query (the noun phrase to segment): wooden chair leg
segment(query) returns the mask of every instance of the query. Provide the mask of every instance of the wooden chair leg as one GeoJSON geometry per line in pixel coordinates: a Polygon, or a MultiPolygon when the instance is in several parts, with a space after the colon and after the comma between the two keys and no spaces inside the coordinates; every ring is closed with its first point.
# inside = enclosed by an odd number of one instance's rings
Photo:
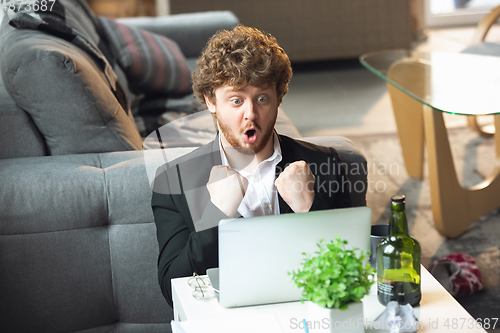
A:
{"type": "Polygon", "coordinates": [[[481,135],[487,137],[491,137],[495,133],[495,129],[494,125],[492,125],[480,126],[477,121],[478,117],[476,116],[468,116],[467,119],[469,128],[477,132],[481,135]]]}

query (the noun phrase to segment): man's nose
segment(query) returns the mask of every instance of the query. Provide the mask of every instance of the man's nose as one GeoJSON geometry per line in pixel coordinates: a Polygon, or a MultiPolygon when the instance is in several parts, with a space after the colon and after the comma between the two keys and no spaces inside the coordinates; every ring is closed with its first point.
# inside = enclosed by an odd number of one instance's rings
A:
{"type": "Polygon", "coordinates": [[[257,108],[256,107],[255,102],[250,102],[248,103],[247,104],[247,108],[246,106],[244,117],[245,115],[245,119],[252,121],[258,118],[257,108]]]}

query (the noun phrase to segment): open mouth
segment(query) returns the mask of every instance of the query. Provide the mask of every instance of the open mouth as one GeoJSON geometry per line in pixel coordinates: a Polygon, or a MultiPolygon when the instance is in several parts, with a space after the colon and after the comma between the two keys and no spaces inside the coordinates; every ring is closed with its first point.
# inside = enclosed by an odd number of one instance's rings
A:
{"type": "Polygon", "coordinates": [[[246,130],[244,134],[245,140],[248,143],[255,143],[255,142],[257,139],[257,132],[255,129],[251,128],[251,129],[246,130]]]}

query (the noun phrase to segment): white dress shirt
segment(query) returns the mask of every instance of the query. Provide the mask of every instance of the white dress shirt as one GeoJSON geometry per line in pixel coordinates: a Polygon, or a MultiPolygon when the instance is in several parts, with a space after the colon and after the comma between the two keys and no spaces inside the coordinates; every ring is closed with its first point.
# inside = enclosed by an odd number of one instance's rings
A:
{"type": "MultiPolygon", "coordinates": [[[[246,218],[254,216],[273,215],[280,215],[278,193],[275,184],[275,178],[276,166],[282,159],[281,150],[277,134],[273,132],[274,150],[272,156],[259,163],[254,173],[250,173],[244,170],[233,169],[248,180],[248,187],[244,197],[237,210],[240,215],[246,218]]],[[[231,167],[226,156],[224,149],[222,149],[222,143],[219,139],[222,165],[231,167]]]]}

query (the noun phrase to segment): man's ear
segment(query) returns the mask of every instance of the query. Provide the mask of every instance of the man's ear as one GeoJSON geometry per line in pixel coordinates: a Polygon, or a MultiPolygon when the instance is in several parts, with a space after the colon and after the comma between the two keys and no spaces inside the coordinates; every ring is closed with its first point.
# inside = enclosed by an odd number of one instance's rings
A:
{"type": "Polygon", "coordinates": [[[215,106],[209,98],[204,94],[204,96],[205,102],[208,108],[208,109],[211,113],[215,113],[215,106]]]}

